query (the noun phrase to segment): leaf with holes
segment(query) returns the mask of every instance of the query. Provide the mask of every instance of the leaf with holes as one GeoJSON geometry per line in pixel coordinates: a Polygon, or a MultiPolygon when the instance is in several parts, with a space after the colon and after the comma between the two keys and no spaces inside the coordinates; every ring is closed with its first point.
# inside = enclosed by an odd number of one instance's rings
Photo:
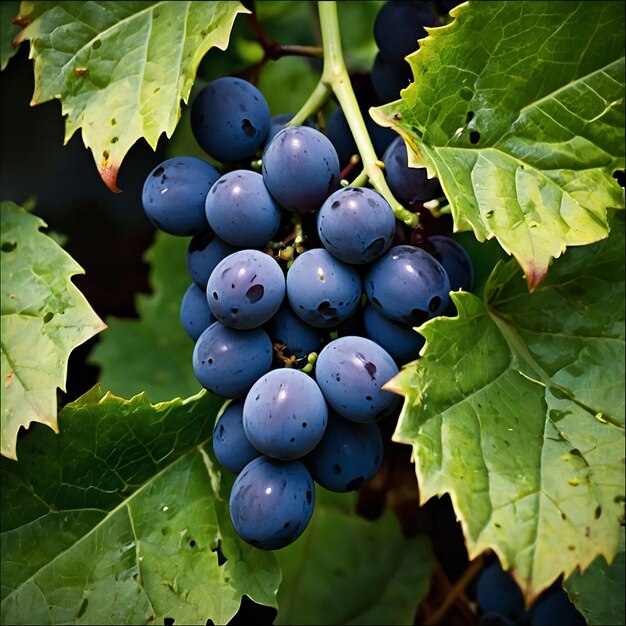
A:
{"type": "Polygon", "coordinates": [[[1,451],[4,456],[16,459],[16,440],[21,427],[28,428],[32,422],[42,422],[57,432],[57,388],[65,389],[68,356],[74,348],[105,328],[104,324],[93,311],[84,297],[70,279],[74,275],[83,273],[82,268],[52,239],[40,231],[46,223],[11,202],[1,202],[1,215],[2,294],[1,299],[1,369],[2,383],[1,406],[1,451]]]}
{"type": "Polygon", "coordinates": [[[197,393],[201,387],[194,374],[191,364],[194,343],[186,334],[180,322],[180,303],[186,290],[192,282],[184,260],[189,239],[157,232],[154,244],[146,253],[146,260],[151,266],[150,281],[153,291],[151,295],[141,294],[137,295],[137,308],[140,320],[107,317],[108,330],[100,339],[90,357],[90,361],[101,368],[100,381],[103,386],[119,396],[130,397],[144,390],[153,401],[165,401],[177,397],[186,397],[197,393]]]}
{"type": "Polygon", "coordinates": [[[143,136],[154,149],[163,131],[170,138],[179,119],[181,100],[186,102],[200,61],[211,47],[226,49],[232,26],[237,14],[248,11],[238,2],[187,2],[171,1],[149,2],[107,2],[21,2],[20,21],[29,25],[18,35],[17,41],[29,41],[35,66],[35,88],[31,104],[39,104],[58,97],[62,103],[62,113],[67,116],[65,142],[81,127],[85,145],[92,150],[100,175],[110,189],[117,191],[117,174],[123,158],[134,143],[143,136]]]}
{"type": "Polygon", "coordinates": [[[613,219],[610,239],[571,251],[557,262],[539,290],[529,295],[515,261],[497,265],[487,284],[484,301],[467,292],[452,293],[459,315],[453,318],[435,318],[419,328],[427,341],[423,358],[404,369],[389,386],[406,397],[394,439],[412,446],[422,501],[449,492],[463,528],[470,558],[491,547],[514,575],[530,600],[564,572],[567,577],[576,567],[587,568],[599,554],[612,561],[619,546],[624,499],[624,223],[622,214],[613,219]]]}
{"type": "Polygon", "coordinates": [[[277,554],[283,577],[278,596],[278,614],[275,624],[408,624],[413,624],[416,607],[428,590],[433,561],[431,546],[426,537],[404,538],[392,512],[388,510],[377,521],[370,521],[356,515],[356,494],[339,494],[317,487],[315,512],[312,519],[301,538],[277,554]]]}
{"type": "Polygon", "coordinates": [[[2,623],[25,624],[75,623],[104,624],[162,623],[166,617],[183,624],[227,623],[239,608],[242,595],[247,594],[257,602],[274,606],[280,575],[273,554],[250,548],[237,537],[229,520],[227,499],[232,477],[222,475],[212,454],[210,439],[216,415],[223,400],[204,392],[190,398],[152,405],[143,393],[127,401],[94,389],[60,411],[61,434],[57,437],[44,428],[35,428],[19,443],[20,463],[2,459],[2,600],[0,612],[2,623]]]}
{"type": "Polygon", "coordinates": [[[621,2],[500,2],[467,2],[451,10],[455,20],[445,27],[429,30],[429,37],[420,41],[420,49],[408,58],[416,81],[400,94],[402,99],[371,111],[378,123],[395,128],[405,138],[411,166],[426,166],[440,181],[450,204],[456,230],[473,230],[479,241],[496,237],[502,247],[519,261],[531,290],[536,289],[546,274],[552,259],[561,255],[567,247],[591,243],[608,236],[606,209],[624,207],[623,191],[612,174],[624,168],[624,17],[621,2]]]}

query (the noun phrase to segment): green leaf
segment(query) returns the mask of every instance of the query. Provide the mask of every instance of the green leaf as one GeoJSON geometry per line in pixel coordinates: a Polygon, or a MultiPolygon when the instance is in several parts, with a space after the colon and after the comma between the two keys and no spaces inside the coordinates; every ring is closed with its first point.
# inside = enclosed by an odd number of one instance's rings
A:
{"type": "Polygon", "coordinates": [[[1,320],[1,374],[2,378],[1,411],[1,454],[16,460],[16,440],[21,427],[28,428],[32,422],[42,422],[57,432],[57,387],[65,390],[68,356],[74,348],[102,330],[105,326],[70,279],[74,275],[84,273],[81,267],[52,239],[39,230],[47,224],[13,203],[2,201],[1,206],[1,245],[2,271],[1,320]]]}
{"type": "Polygon", "coordinates": [[[625,586],[625,551],[624,528],[622,528],[619,552],[610,566],[602,557],[598,557],[584,573],[574,572],[564,585],[572,601],[590,626],[625,623],[625,611],[623,597],[625,586]]]}
{"type": "Polygon", "coordinates": [[[237,612],[243,593],[260,603],[274,605],[280,575],[273,554],[251,548],[238,539],[228,517],[227,498],[232,477],[221,476],[209,442],[215,418],[222,400],[205,392],[191,398],[152,405],[143,394],[126,401],[95,388],[60,412],[61,434],[55,437],[48,429],[37,428],[20,442],[20,464],[3,459],[0,465],[2,476],[2,623],[41,624],[68,623],[103,624],[162,623],[167,616],[182,624],[205,624],[208,618],[223,625],[237,612]]]}
{"type": "Polygon", "coordinates": [[[275,624],[374,624],[413,624],[417,604],[427,594],[433,558],[429,542],[425,537],[403,538],[398,522],[390,511],[374,522],[359,517],[354,511],[356,502],[355,494],[334,494],[316,486],[316,503],[314,515],[307,529],[300,539],[276,554],[284,577],[278,593],[278,614],[275,624]]]}
{"type": "Polygon", "coordinates": [[[20,18],[30,24],[18,35],[18,41],[30,40],[31,56],[35,61],[35,88],[31,104],[39,104],[55,98],[61,99],[63,116],[67,116],[65,142],[81,127],[85,145],[92,150],[100,175],[111,190],[117,191],[117,174],[123,158],[134,143],[143,136],[154,149],[163,131],[170,138],[179,119],[181,98],[186,103],[200,60],[211,47],[227,48],[231,27],[238,13],[249,12],[238,2],[182,2],[178,1],[142,2],[113,2],[109,0],[89,3],[63,2],[22,2],[20,18]]]}
{"type": "Polygon", "coordinates": [[[192,282],[186,266],[186,252],[190,238],[176,237],[157,231],[155,242],[146,254],[146,260],[151,266],[150,281],[153,291],[151,295],[141,294],[137,296],[137,308],[140,320],[129,319],[107,318],[108,330],[101,337],[90,357],[90,361],[101,368],[100,381],[102,386],[123,397],[130,397],[144,390],[152,401],[164,401],[177,397],[185,398],[198,392],[201,388],[193,372],[192,363],[193,342],[186,334],[180,322],[180,306],[183,295],[192,282]]]}
{"type": "Polygon", "coordinates": [[[19,13],[19,1],[12,1],[0,2],[0,71],[5,69],[11,57],[16,54],[18,47],[13,45],[13,40],[18,34],[20,30],[20,26],[12,24],[12,19],[19,13]]]}
{"type": "Polygon", "coordinates": [[[371,111],[377,122],[394,128],[405,137],[411,166],[425,166],[438,177],[450,203],[456,230],[473,230],[479,241],[496,237],[503,249],[519,261],[531,291],[541,283],[551,262],[569,247],[591,243],[608,236],[606,209],[624,207],[623,191],[612,176],[616,169],[624,169],[624,17],[621,3],[603,3],[544,1],[503,2],[466,2],[450,12],[456,19],[445,27],[429,30],[429,37],[421,41],[419,51],[408,57],[416,81],[401,93],[401,100],[371,111]]]}
{"type": "Polygon", "coordinates": [[[498,554],[505,568],[510,568],[530,600],[563,572],[567,576],[578,566],[584,569],[600,554],[611,560],[618,550],[624,499],[624,221],[621,215],[613,220],[613,236],[592,246],[574,249],[555,264],[551,274],[535,293],[528,294],[514,260],[496,267],[485,289],[485,302],[466,292],[452,293],[459,317],[432,319],[419,329],[427,340],[424,357],[407,367],[392,381],[391,387],[406,396],[394,440],[412,445],[422,500],[448,492],[463,527],[470,558],[490,548],[498,554]]]}

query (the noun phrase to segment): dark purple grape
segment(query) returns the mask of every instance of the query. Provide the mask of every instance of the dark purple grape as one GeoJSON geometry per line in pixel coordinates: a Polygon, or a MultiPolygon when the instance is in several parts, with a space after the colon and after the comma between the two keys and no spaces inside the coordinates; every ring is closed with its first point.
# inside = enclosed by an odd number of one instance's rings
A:
{"type": "Polygon", "coordinates": [[[257,379],[270,370],[272,363],[272,343],[263,329],[241,330],[230,329],[219,322],[214,322],[198,338],[193,351],[192,362],[194,373],[202,386],[215,394],[227,398],[238,398],[244,396],[257,379]]]}
{"type": "Polygon", "coordinates": [[[339,162],[336,151],[329,139],[319,131],[303,126],[288,126],[277,133],[265,150],[262,162],[262,169],[264,181],[271,194],[282,207],[294,213],[303,214],[317,210],[328,196],[339,187],[339,162]]]}
{"type": "Polygon", "coordinates": [[[229,500],[229,507],[232,523],[238,535],[249,544],[260,549],[271,550],[282,548],[290,544],[300,536],[310,521],[315,506],[315,488],[313,480],[305,466],[299,461],[280,461],[262,456],[255,459],[243,468],[234,483],[229,500]]]}
{"type": "Polygon", "coordinates": [[[266,326],[266,330],[273,344],[280,344],[284,347],[282,352],[284,356],[294,356],[301,359],[311,353],[316,352],[320,349],[321,339],[317,329],[307,324],[294,314],[288,305],[283,305],[279,311],[273,316],[266,326]]]}
{"type": "Polygon", "coordinates": [[[358,150],[344,113],[341,108],[337,108],[328,116],[326,127],[326,135],[335,148],[339,159],[340,166],[343,168],[349,163],[350,159],[353,155],[358,153],[358,150]]]}
{"type": "Polygon", "coordinates": [[[389,145],[383,156],[383,160],[385,167],[385,176],[390,189],[396,198],[403,203],[424,202],[442,196],[442,191],[437,178],[428,179],[426,168],[413,168],[408,166],[407,148],[402,137],[398,136],[389,145]]]}
{"type": "Polygon", "coordinates": [[[428,237],[428,242],[432,248],[431,250],[426,244],[424,248],[431,253],[434,258],[437,259],[447,272],[449,278],[451,290],[456,291],[460,289],[468,292],[472,290],[474,278],[474,273],[472,261],[469,255],[463,246],[453,239],[449,237],[441,235],[436,235],[428,237]]]}
{"type": "Polygon", "coordinates": [[[221,260],[240,249],[225,242],[209,230],[203,234],[194,236],[191,240],[187,250],[186,261],[189,273],[194,282],[203,289],[205,289],[209,278],[213,270],[221,260]]]}
{"type": "Polygon", "coordinates": [[[392,405],[399,403],[400,397],[380,388],[398,373],[398,367],[389,354],[376,343],[364,337],[356,336],[345,336],[334,340],[327,344],[320,353],[315,366],[315,378],[330,407],[342,416],[356,422],[372,422],[380,418],[392,405]]]}
{"type": "Polygon", "coordinates": [[[357,310],[361,296],[361,280],[356,268],[335,258],[325,248],[315,248],[305,252],[297,257],[287,273],[286,285],[289,304],[296,315],[305,322],[317,328],[331,328],[348,319],[357,310]]]}
{"type": "Polygon", "coordinates": [[[191,129],[198,143],[210,156],[222,163],[243,161],[252,158],[265,141],[269,132],[271,121],[271,115],[264,97],[254,85],[240,78],[232,77],[222,77],[211,82],[200,91],[191,107],[191,129]]]}
{"type": "Polygon", "coordinates": [[[220,174],[213,166],[200,159],[182,156],[184,157],[174,157],[163,162],[153,169],[144,182],[142,193],[142,205],[149,220],[159,229],[170,234],[180,236],[196,235],[207,231],[208,227],[204,207],[206,196],[214,182],[219,178],[220,174]]]}
{"type": "Polygon", "coordinates": [[[344,187],[330,195],[318,212],[317,228],[320,239],[327,250],[334,256],[342,261],[352,264],[363,264],[374,261],[390,248],[395,231],[395,216],[389,203],[376,191],[363,187],[344,187]]]}
{"type": "Polygon", "coordinates": [[[423,249],[408,245],[394,246],[380,259],[373,264],[364,278],[365,290],[369,299],[381,314],[388,318],[412,327],[419,326],[430,318],[443,314],[449,302],[450,283],[446,271],[435,258],[423,249]]]}
{"type": "Polygon", "coordinates": [[[584,618],[575,607],[570,600],[566,592],[558,582],[545,591],[537,600],[529,612],[531,626],[585,626],[586,622],[584,618]]]}
{"type": "Polygon", "coordinates": [[[398,64],[408,55],[416,51],[419,47],[418,40],[427,37],[425,27],[434,27],[437,18],[434,7],[434,3],[423,0],[390,0],[383,5],[376,17],[374,25],[374,38],[379,49],[391,62],[398,64]]]}
{"type": "Polygon", "coordinates": [[[372,67],[371,74],[372,86],[377,97],[381,103],[386,103],[400,99],[400,91],[408,86],[412,78],[412,73],[409,64],[403,60],[399,65],[388,60],[380,51],[376,56],[372,67]]]}
{"type": "Polygon", "coordinates": [[[523,597],[518,586],[511,576],[502,569],[498,561],[494,561],[480,572],[476,585],[476,601],[482,614],[498,615],[517,623],[525,614],[523,597]]]}
{"type": "Polygon", "coordinates": [[[278,230],[281,220],[281,210],[267,189],[260,174],[250,170],[235,170],[225,174],[216,181],[206,198],[205,209],[209,225],[218,236],[229,244],[243,248],[252,248],[262,246],[270,240],[278,230]]]}
{"type": "Polygon", "coordinates": [[[255,382],[246,396],[243,411],[243,428],[250,443],[265,455],[282,460],[292,460],[308,454],[320,441],[326,428],[328,411],[324,397],[317,384],[311,377],[297,369],[283,368],[270,371],[255,382]]]}
{"type": "Polygon", "coordinates": [[[227,406],[215,424],[212,441],[214,452],[219,463],[234,473],[239,473],[250,462],[262,454],[251,445],[244,432],[242,419],[243,405],[243,400],[235,400],[227,406]]]}
{"type": "Polygon", "coordinates": [[[380,468],[383,458],[383,439],[379,426],[375,423],[357,423],[343,418],[332,412],[329,416],[327,427],[321,441],[303,461],[308,468],[315,481],[324,488],[337,492],[346,492],[356,490],[373,478],[380,468]]]}
{"type": "Polygon", "coordinates": [[[279,310],[285,295],[285,279],[282,269],[274,258],[257,250],[247,249],[237,251],[221,261],[212,272],[207,284],[207,299],[213,315],[223,324],[233,329],[247,329],[256,328],[266,323],[279,310]]]}
{"type": "Polygon", "coordinates": [[[364,308],[363,319],[367,336],[388,352],[397,363],[404,364],[417,359],[421,350],[425,343],[425,338],[412,328],[385,318],[369,301],[364,308]]]}
{"type": "Polygon", "coordinates": [[[192,283],[186,291],[182,299],[180,309],[180,318],[181,324],[187,335],[195,342],[204,330],[211,324],[216,321],[212,314],[207,301],[205,290],[199,287],[196,283],[192,283]]]}

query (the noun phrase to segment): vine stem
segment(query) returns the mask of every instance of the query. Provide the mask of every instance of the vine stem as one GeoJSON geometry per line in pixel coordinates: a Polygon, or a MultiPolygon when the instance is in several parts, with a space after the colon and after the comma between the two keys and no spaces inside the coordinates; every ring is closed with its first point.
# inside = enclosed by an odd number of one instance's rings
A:
{"type": "Polygon", "coordinates": [[[300,110],[288,124],[293,125],[302,124],[306,118],[320,109],[330,96],[334,93],[344,113],[363,163],[363,173],[358,178],[359,182],[364,182],[365,176],[377,191],[385,198],[392,208],[396,218],[413,228],[418,225],[419,215],[406,210],[389,189],[382,169],[383,165],[376,155],[352,86],[343,57],[337,11],[337,2],[328,0],[318,1],[318,9],[322,39],[324,64],[321,78],[311,95],[300,110]]]}

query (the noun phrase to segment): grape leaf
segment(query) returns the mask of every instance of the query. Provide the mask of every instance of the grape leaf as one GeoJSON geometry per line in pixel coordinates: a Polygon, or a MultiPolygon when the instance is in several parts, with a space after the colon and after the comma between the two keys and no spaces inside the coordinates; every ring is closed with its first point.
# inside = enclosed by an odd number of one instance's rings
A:
{"type": "Polygon", "coordinates": [[[184,294],[192,281],[186,266],[186,252],[190,238],[176,237],[157,231],[154,245],[146,252],[146,261],[151,264],[150,283],[154,291],[151,295],[141,294],[137,295],[137,308],[140,320],[107,317],[108,331],[101,336],[90,357],[90,362],[101,368],[100,382],[105,388],[122,397],[130,397],[144,390],[153,401],[164,401],[177,397],[187,397],[198,392],[201,388],[193,372],[192,363],[193,342],[186,334],[180,322],[180,305],[184,294]]]}
{"type": "Polygon", "coordinates": [[[62,103],[62,113],[67,116],[65,142],[81,127],[85,145],[92,150],[101,177],[111,190],[117,191],[117,176],[122,160],[135,141],[143,136],[154,149],[163,131],[170,137],[179,119],[181,98],[186,103],[200,60],[211,47],[227,48],[231,27],[238,13],[249,12],[238,2],[181,2],[177,1],[143,2],[115,2],[108,0],[96,2],[21,2],[20,19],[29,25],[18,35],[17,41],[30,41],[35,67],[35,88],[31,104],[39,104],[58,97],[62,103]]]}
{"type": "Polygon", "coordinates": [[[65,389],[68,356],[74,348],[105,328],[104,324],[94,312],[82,294],[70,280],[73,275],[84,273],[81,267],[51,238],[39,230],[47,224],[13,203],[2,201],[1,206],[1,243],[2,269],[1,322],[1,374],[2,378],[1,411],[1,454],[16,460],[16,441],[20,427],[28,428],[32,422],[42,422],[57,432],[57,387],[65,389]]]}
{"type": "Polygon", "coordinates": [[[5,69],[11,57],[14,56],[18,48],[13,45],[13,40],[20,31],[20,27],[12,23],[12,19],[18,14],[19,8],[19,1],[12,1],[0,2],[0,71],[5,69]]]}
{"type": "Polygon", "coordinates": [[[316,485],[316,503],[314,515],[301,539],[276,553],[283,575],[278,595],[278,614],[275,624],[413,624],[417,604],[427,593],[433,561],[430,545],[425,537],[404,538],[392,513],[388,511],[380,518],[372,523],[354,513],[356,502],[355,494],[333,494],[316,485]]]}
{"type": "Polygon", "coordinates": [[[395,128],[405,139],[411,166],[425,166],[438,177],[450,203],[456,230],[473,230],[479,241],[496,237],[505,251],[517,258],[532,291],[544,278],[552,259],[562,254],[567,247],[591,243],[607,236],[606,209],[624,207],[623,191],[612,176],[616,170],[624,169],[624,17],[621,3],[553,2],[467,2],[450,11],[455,21],[441,28],[429,29],[429,37],[420,42],[420,50],[407,58],[414,73],[414,83],[401,93],[400,100],[370,111],[378,123],[395,128]]]}
{"type": "Polygon", "coordinates": [[[528,294],[514,261],[497,265],[485,289],[485,301],[465,292],[452,293],[459,317],[434,319],[419,328],[427,341],[423,357],[400,372],[389,386],[406,397],[394,440],[412,445],[422,500],[448,492],[461,522],[471,559],[490,547],[512,572],[530,600],[563,573],[567,576],[579,565],[583,570],[600,554],[610,561],[618,550],[624,499],[624,223],[622,215],[614,218],[612,236],[591,246],[573,249],[555,264],[550,275],[536,292],[528,294]]]}
{"type": "Polygon", "coordinates": [[[55,437],[48,429],[36,428],[20,441],[20,463],[2,459],[2,601],[0,613],[2,623],[43,624],[56,623],[119,624],[162,623],[167,616],[182,624],[205,624],[208,619],[224,624],[237,612],[243,593],[260,603],[274,605],[280,575],[273,554],[251,548],[236,537],[228,516],[227,495],[233,477],[221,476],[209,442],[221,399],[204,392],[190,398],[152,405],[144,393],[126,401],[95,388],[60,411],[61,434],[55,437]]]}
{"type": "Polygon", "coordinates": [[[590,626],[625,623],[625,609],[623,599],[623,595],[625,587],[625,551],[624,528],[622,528],[619,552],[612,564],[608,566],[605,560],[599,556],[583,574],[576,572],[565,582],[564,586],[571,600],[590,626]]]}

